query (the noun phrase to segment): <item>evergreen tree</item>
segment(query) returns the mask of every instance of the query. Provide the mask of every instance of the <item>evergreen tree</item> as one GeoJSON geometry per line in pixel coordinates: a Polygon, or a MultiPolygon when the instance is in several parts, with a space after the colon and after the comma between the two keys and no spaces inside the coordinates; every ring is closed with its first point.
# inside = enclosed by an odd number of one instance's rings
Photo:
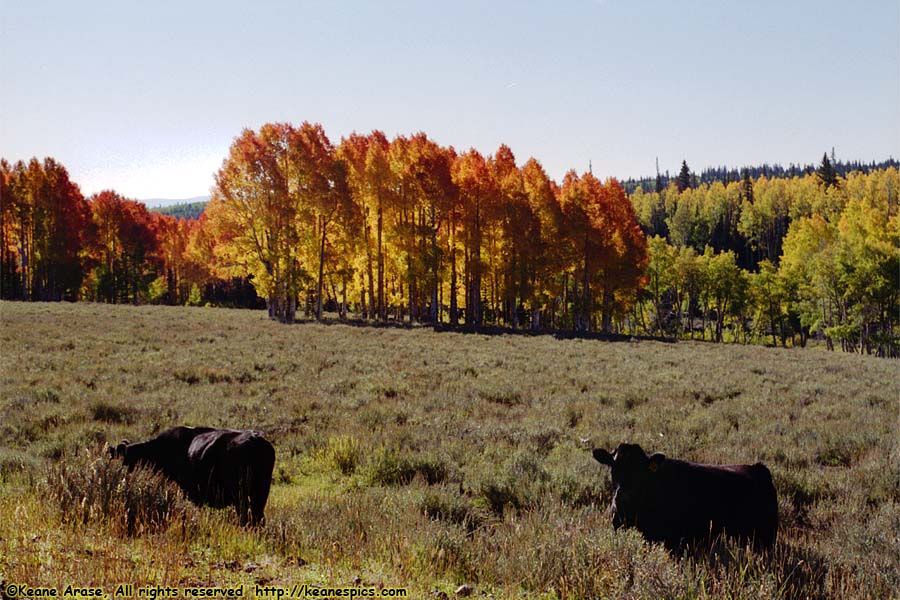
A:
{"type": "Polygon", "coordinates": [[[659,162],[657,156],[656,163],[656,174],[655,189],[656,193],[660,193],[663,191],[664,187],[663,181],[659,169],[659,162]]]}
{"type": "Polygon", "coordinates": [[[742,185],[742,195],[744,200],[752,204],[754,199],[753,192],[753,184],[750,175],[749,170],[745,169],[744,174],[742,185]]]}
{"type": "Polygon", "coordinates": [[[832,186],[837,187],[838,183],[837,175],[834,167],[829,159],[827,152],[823,156],[822,163],[816,172],[817,176],[826,189],[832,186]]]}
{"type": "Polygon", "coordinates": [[[676,186],[679,192],[682,192],[691,187],[692,178],[690,170],[685,160],[683,160],[680,172],[676,180],[676,186]]]}

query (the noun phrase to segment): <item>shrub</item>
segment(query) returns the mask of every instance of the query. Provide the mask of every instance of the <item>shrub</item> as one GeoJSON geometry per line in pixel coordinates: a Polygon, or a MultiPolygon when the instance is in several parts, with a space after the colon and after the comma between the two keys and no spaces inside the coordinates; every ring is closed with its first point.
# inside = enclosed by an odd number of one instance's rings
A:
{"type": "Polygon", "coordinates": [[[505,508],[510,507],[517,510],[534,506],[540,497],[546,493],[550,475],[544,470],[542,458],[530,451],[519,450],[504,461],[499,473],[489,467],[475,475],[470,486],[477,496],[476,503],[498,514],[502,514],[505,508]]]}
{"type": "Polygon", "coordinates": [[[129,536],[166,529],[171,523],[178,520],[186,522],[195,509],[183,496],[179,488],[161,475],[144,468],[136,468],[130,472],[122,462],[90,453],[85,453],[70,461],[62,461],[51,468],[47,481],[49,495],[66,518],[84,524],[99,522],[109,525],[117,534],[129,536]]]}
{"type": "Polygon", "coordinates": [[[565,408],[566,423],[569,428],[575,428],[581,421],[584,415],[583,409],[569,404],[565,408]]]}
{"type": "Polygon", "coordinates": [[[581,472],[574,470],[566,470],[559,472],[554,472],[552,488],[563,504],[575,507],[590,506],[605,507],[609,502],[609,497],[604,484],[599,476],[587,477],[581,472]]]}
{"type": "Polygon", "coordinates": [[[111,423],[125,423],[130,424],[134,422],[137,412],[134,408],[118,406],[102,401],[98,401],[91,406],[91,412],[93,420],[111,423]]]}
{"type": "Polygon", "coordinates": [[[199,287],[196,283],[193,283],[190,291],[189,296],[185,304],[188,306],[199,306],[202,301],[202,296],[199,287]]]}
{"type": "Polygon", "coordinates": [[[817,463],[824,466],[837,467],[851,467],[856,461],[872,443],[857,436],[850,436],[837,439],[828,440],[818,451],[815,458],[817,463]]]}
{"type": "Polygon", "coordinates": [[[430,518],[461,526],[471,533],[483,524],[486,520],[487,515],[476,507],[466,498],[450,490],[441,488],[434,488],[426,491],[421,503],[422,511],[430,518]]]}
{"type": "Polygon", "coordinates": [[[176,380],[186,383],[189,385],[194,385],[200,383],[200,377],[194,372],[186,370],[182,370],[180,371],[176,371],[173,375],[176,380]]]}
{"type": "Polygon", "coordinates": [[[448,468],[443,459],[432,455],[424,454],[412,456],[406,456],[396,449],[381,447],[372,456],[367,466],[366,479],[370,485],[407,485],[419,475],[429,486],[443,481],[448,478],[448,468]]]}
{"type": "Polygon", "coordinates": [[[58,392],[52,389],[43,389],[33,393],[33,401],[36,403],[43,403],[60,404],[60,397],[58,392]]]}
{"type": "Polygon", "coordinates": [[[32,474],[37,467],[37,461],[31,456],[23,452],[13,450],[5,448],[0,448],[0,482],[5,481],[18,474],[32,474]]]}
{"type": "Polygon", "coordinates": [[[774,482],[780,502],[780,515],[783,525],[787,523],[804,526],[808,526],[808,516],[810,509],[822,500],[833,497],[834,493],[830,488],[828,479],[813,476],[809,471],[783,470],[779,469],[773,473],[774,482]]]}
{"type": "Polygon", "coordinates": [[[532,510],[524,511],[515,518],[506,517],[490,531],[478,532],[471,544],[470,563],[478,566],[479,576],[485,580],[519,588],[525,597],[582,598],[667,598],[686,597],[676,563],[661,546],[646,545],[637,531],[629,530],[613,534],[601,513],[587,509],[572,511],[552,500],[548,500],[532,510]]]}
{"type": "Polygon", "coordinates": [[[482,391],[478,394],[486,401],[504,406],[510,407],[519,405],[523,403],[522,395],[519,391],[513,390],[493,390],[489,391],[482,391]]]}
{"type": "Polygon", "coordinates": [[[360,444],[356,438],[349,436],[330,437],[326,446],[320,450],[320,458],[327,465],[345,475],[350,475],[355,472],[359,464],[361,455],[360,444]]]}

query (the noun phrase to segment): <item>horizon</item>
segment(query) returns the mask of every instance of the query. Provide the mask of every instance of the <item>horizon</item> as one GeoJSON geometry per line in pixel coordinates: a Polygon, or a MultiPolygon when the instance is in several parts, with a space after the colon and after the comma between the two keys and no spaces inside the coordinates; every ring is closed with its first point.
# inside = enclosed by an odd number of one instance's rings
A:
{"type": "Polygon", "coordinates": [[[2,153],[11,161],[52,156],[67,168],[86,196],[110,188],[129,198],[179,200],[209,195],[215,174],[240,130],[276,121],[321,123],[333,144],[354,131],[382,130],[390,137],[423,131],[440,144],[492,154],[505,142],[521,164],[533,155],[558,182],[569,169],[622,180],[652,176],[658,157],[661,172],[676,173],[684,159],[694,172],[721,166],[813,164],[834,147],[839,160],[869,162],[899,155],[900,119],[897,108],[900,85],[900,9],[895,2],[879,1],[847,11],[839,2],[752,6],[699,3],[627,3],[599,0],[552,6],[463,3],[446,15],[439,7],[402,4],[246,7],[237,3],[162,3],[149,9],[112,3],[72,6],[65,3],[5,3],[0,10],[0,62],[16,83],[0,90],[2,153]]]}
{"type": "MultiPolygon", "coordinates": [[[[165,208],[174,206],[199,202],[208,202],[212,195],[212,188],[207,194],[187,197],[151,198],[141,198],[125,196],[113,188],[105,188],[86,193],[75,178],[71,180],[78,186],[83,196],[87,198],[103,191],[111,189],[126,198],[143,203],[150,209],[165,208]]],[[[818,166],[816,162],[798,163],[793,162],[786,164],[765,162],[760,164],[735,166],[729,165],[707,165],[698,169],[689,166],[692,173],[699,175],[707,170],[716,169],[735,170],[739,171],[745,168],[760,168],[764,166],[788,168],[792,167],[805,168],[818,166]]],[[[862,165],[892,161],[896,160],[892,155],[886,158],[868,160],[852,159],[838,159],[838,162],[849,163],[858,163],[862,165]]],[[[609,175],[621,183],[651,179],[656,175],[648,173],[643,175],[623,178],[613,175],[609,175]]],[[[671,179],[678,174],[669,169],[660,169],[660,173],[671,179]]],[[[15,161],[21,160],[26,162],[34,158],[41,160],[47,157],[30,157],[26,158],[16,158],[15,161]]],[[[588,170],[581,171],[575,170],[581,173],[587,173],[590,169],[590,162],[588,170]]],[[[523,161],[517,158],[520,165],[523,161]]],[[[8,160],[7,157],[0,157],[8,160]]]]}
{"type": "MultiPolygon", "coordinates": [[[[200,202],[208,202],[211,198],[211,193],[206,195],[183,198],[133,198],[137,201],[143,203],[150,209],[164,208],[200,202]]],[[[766,166],[774,168],[780,167],[786,170],[792,167],[803,169],[818,167],[817,163],[811,162],[809,163],[791,163],[784,165],[777,163],[764,163],[757,165],[743,165],[739,167],[728,165],[714,165],[706,166],[696,170],[691,168],[692,173],[699,176],[706,170],[723,169],[730,171],[740,171],[746,168],[754,169],[766,166]]],[[[896,160],[892,155],[885,159],[866,161],[855,159],[838,160],[838,163],[857,163],[861,165],[868,165],[874,163],[890,162],[896,160]]],[[[614,175],[610,176],[622,183],[645,181],[655,177],[655,173],[637,177],[619,178],[614,175]]],[[[678,175],[670,170],[661,170],[660,173],[672,181],[678,175]]],[[[579,173],[587,173],[587,170],[579,173]]]]}

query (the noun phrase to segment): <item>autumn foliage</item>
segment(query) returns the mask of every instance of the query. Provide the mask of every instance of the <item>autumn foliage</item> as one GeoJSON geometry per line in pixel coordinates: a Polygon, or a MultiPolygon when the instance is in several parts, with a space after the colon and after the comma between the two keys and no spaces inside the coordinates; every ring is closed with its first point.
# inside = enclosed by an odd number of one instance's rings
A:
{"type": "Polygon", "coordinates": [[[2,265],[2,279],[3,297],[37,300],[51,300],[74,299],[78,297],[86,266],[83,254],[85,248],[93,238],[89,206],[82,196],[76,184],[71,181],[64,167],[48,157],[43,162],[33,159],[27,163],[19,162],[12,167],[4,160],[0,162],[0,261],[2,265]]]}
{"type": "Polygon", "coordinates": [[[603,183],[586,174],[580,191],[567,200],[534,159],[519,168],[511,149],[502,145],[494,156],[485,157],[473,149],[461,154],[428,138],[424,133],[388,139],[380,132],[350,135],[334,147],[320,126],[304,123],[298,127],[288,124],[266,124],[257,132],[246,130],[236,139],[219,173],[207,213],[217,267],[232,275],[249,274],[260,295],[267,299],[271,318],[292,322],[299,307],[308,316],[320,318],[325,304],[343,316],[352,308],[366,318],[471,325],[500,324],[560,327],[577,317],[578,329],[611,328],[615,316],[627,313],[641,286],[646,258],[645,240],[626,194],[615,180],[603,183]],[[573,242],[582,232],[591,235],[589,277],[583,277],[585,250],[573,242]]]}
{"type": "Polygon", "coordinates": [[[354,133],[334,145],[320,124],[271,123],[237,136],[216,176],[211,200],[200,220],[178,219],[148,211],[144,205],[107,190],[85,199],[62,166],[52,160],[0,164],[2,297],[35,300],[83,299],[106,302],[267,306],[270,318],[291,323],[299,314],[321,320],[324,311],[379,321],[407,321],[438,325],[642,333],[729,341],[803,344],[812,336],[848,350],[900,355],[897,334],[897,172],[895,168],[838,178],[829,186],[816,176],[719,182],[635,191],[630,198],[616,180],[599,181],[592,173],[568,172],[558,185],[533,157],[520,166],[510,148],[502,144],[493,155],[441,146],[422,132],[389,140],[382,132],[354,133]]]}
{"type": "Polygon", "coordinates": [[[143,203],[127,199],[108,189],[85,199],[64,168],[48,157],[42,163],[33,158],[29,163],[0,161],[0,193],[2,212],[0,223],[0,290],[3,298],[26,300],[85,300],[114,303],[135,303],[152,302],[174,304],[199,303],[203,295],[227,305],[234,295],[240,300],[232,303],[246,305],[253,302],[255,294],[248,295],[239,281],[218,278],[211,263],[210,239],[203,230],[206,220],[190,221],[150,212],[143,203]]]}
{"type": "Polygon", "coordinates": [[[3,297],[27,299],[84,299],[107,302],[224,303],[220,290],[245,288],[248,282],[266,303],[271,318],[290,323],[299,311],[319,319],[327,308],[345,317],[351,310],[365,318],[477,326],[497,324],[515,327],[612,330],[615,318],[628,314],[644,281],[646,245],[631,204],[619,183],[570,173],[561,189],[534,158],[521,167],[505,144],[493,156],[441,146],[422,133],[388,139],[383,133],[353,134],[334,146],[320,125],[275,123],[240,132],[216,176],[212,199],[201,219],[188,221],[149,212],[144,205],[107,190],[86,199],[55,161],[3,164],[3,297]]]}

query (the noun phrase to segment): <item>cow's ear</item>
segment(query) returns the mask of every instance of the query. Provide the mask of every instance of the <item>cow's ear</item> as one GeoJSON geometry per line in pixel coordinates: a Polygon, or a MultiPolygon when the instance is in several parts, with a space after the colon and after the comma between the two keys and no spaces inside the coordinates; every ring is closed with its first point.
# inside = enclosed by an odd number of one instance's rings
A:
{"type": "Polygon", "coordinates": [[[111,448],[111,455],[115,457],[124,458],[126,454],[127,448],[130,443],[126,440],[122,440],[115,448],[111,448]]]}
{"type": "Polygon", "coordinates": [[[594,448],[592,451],[593,458],[600,463],[607,465],[612,466],[613,462],[613,457],[609,452],[604,449],[600,448],[594,448]]]}
{"type": "Polygon", "coordinates": [[[652,472],[657,472],[662,465],[666,458],[664,454],[658,452],[653,454],[649,457],[648,464],[648,469],[652,472]]]}

